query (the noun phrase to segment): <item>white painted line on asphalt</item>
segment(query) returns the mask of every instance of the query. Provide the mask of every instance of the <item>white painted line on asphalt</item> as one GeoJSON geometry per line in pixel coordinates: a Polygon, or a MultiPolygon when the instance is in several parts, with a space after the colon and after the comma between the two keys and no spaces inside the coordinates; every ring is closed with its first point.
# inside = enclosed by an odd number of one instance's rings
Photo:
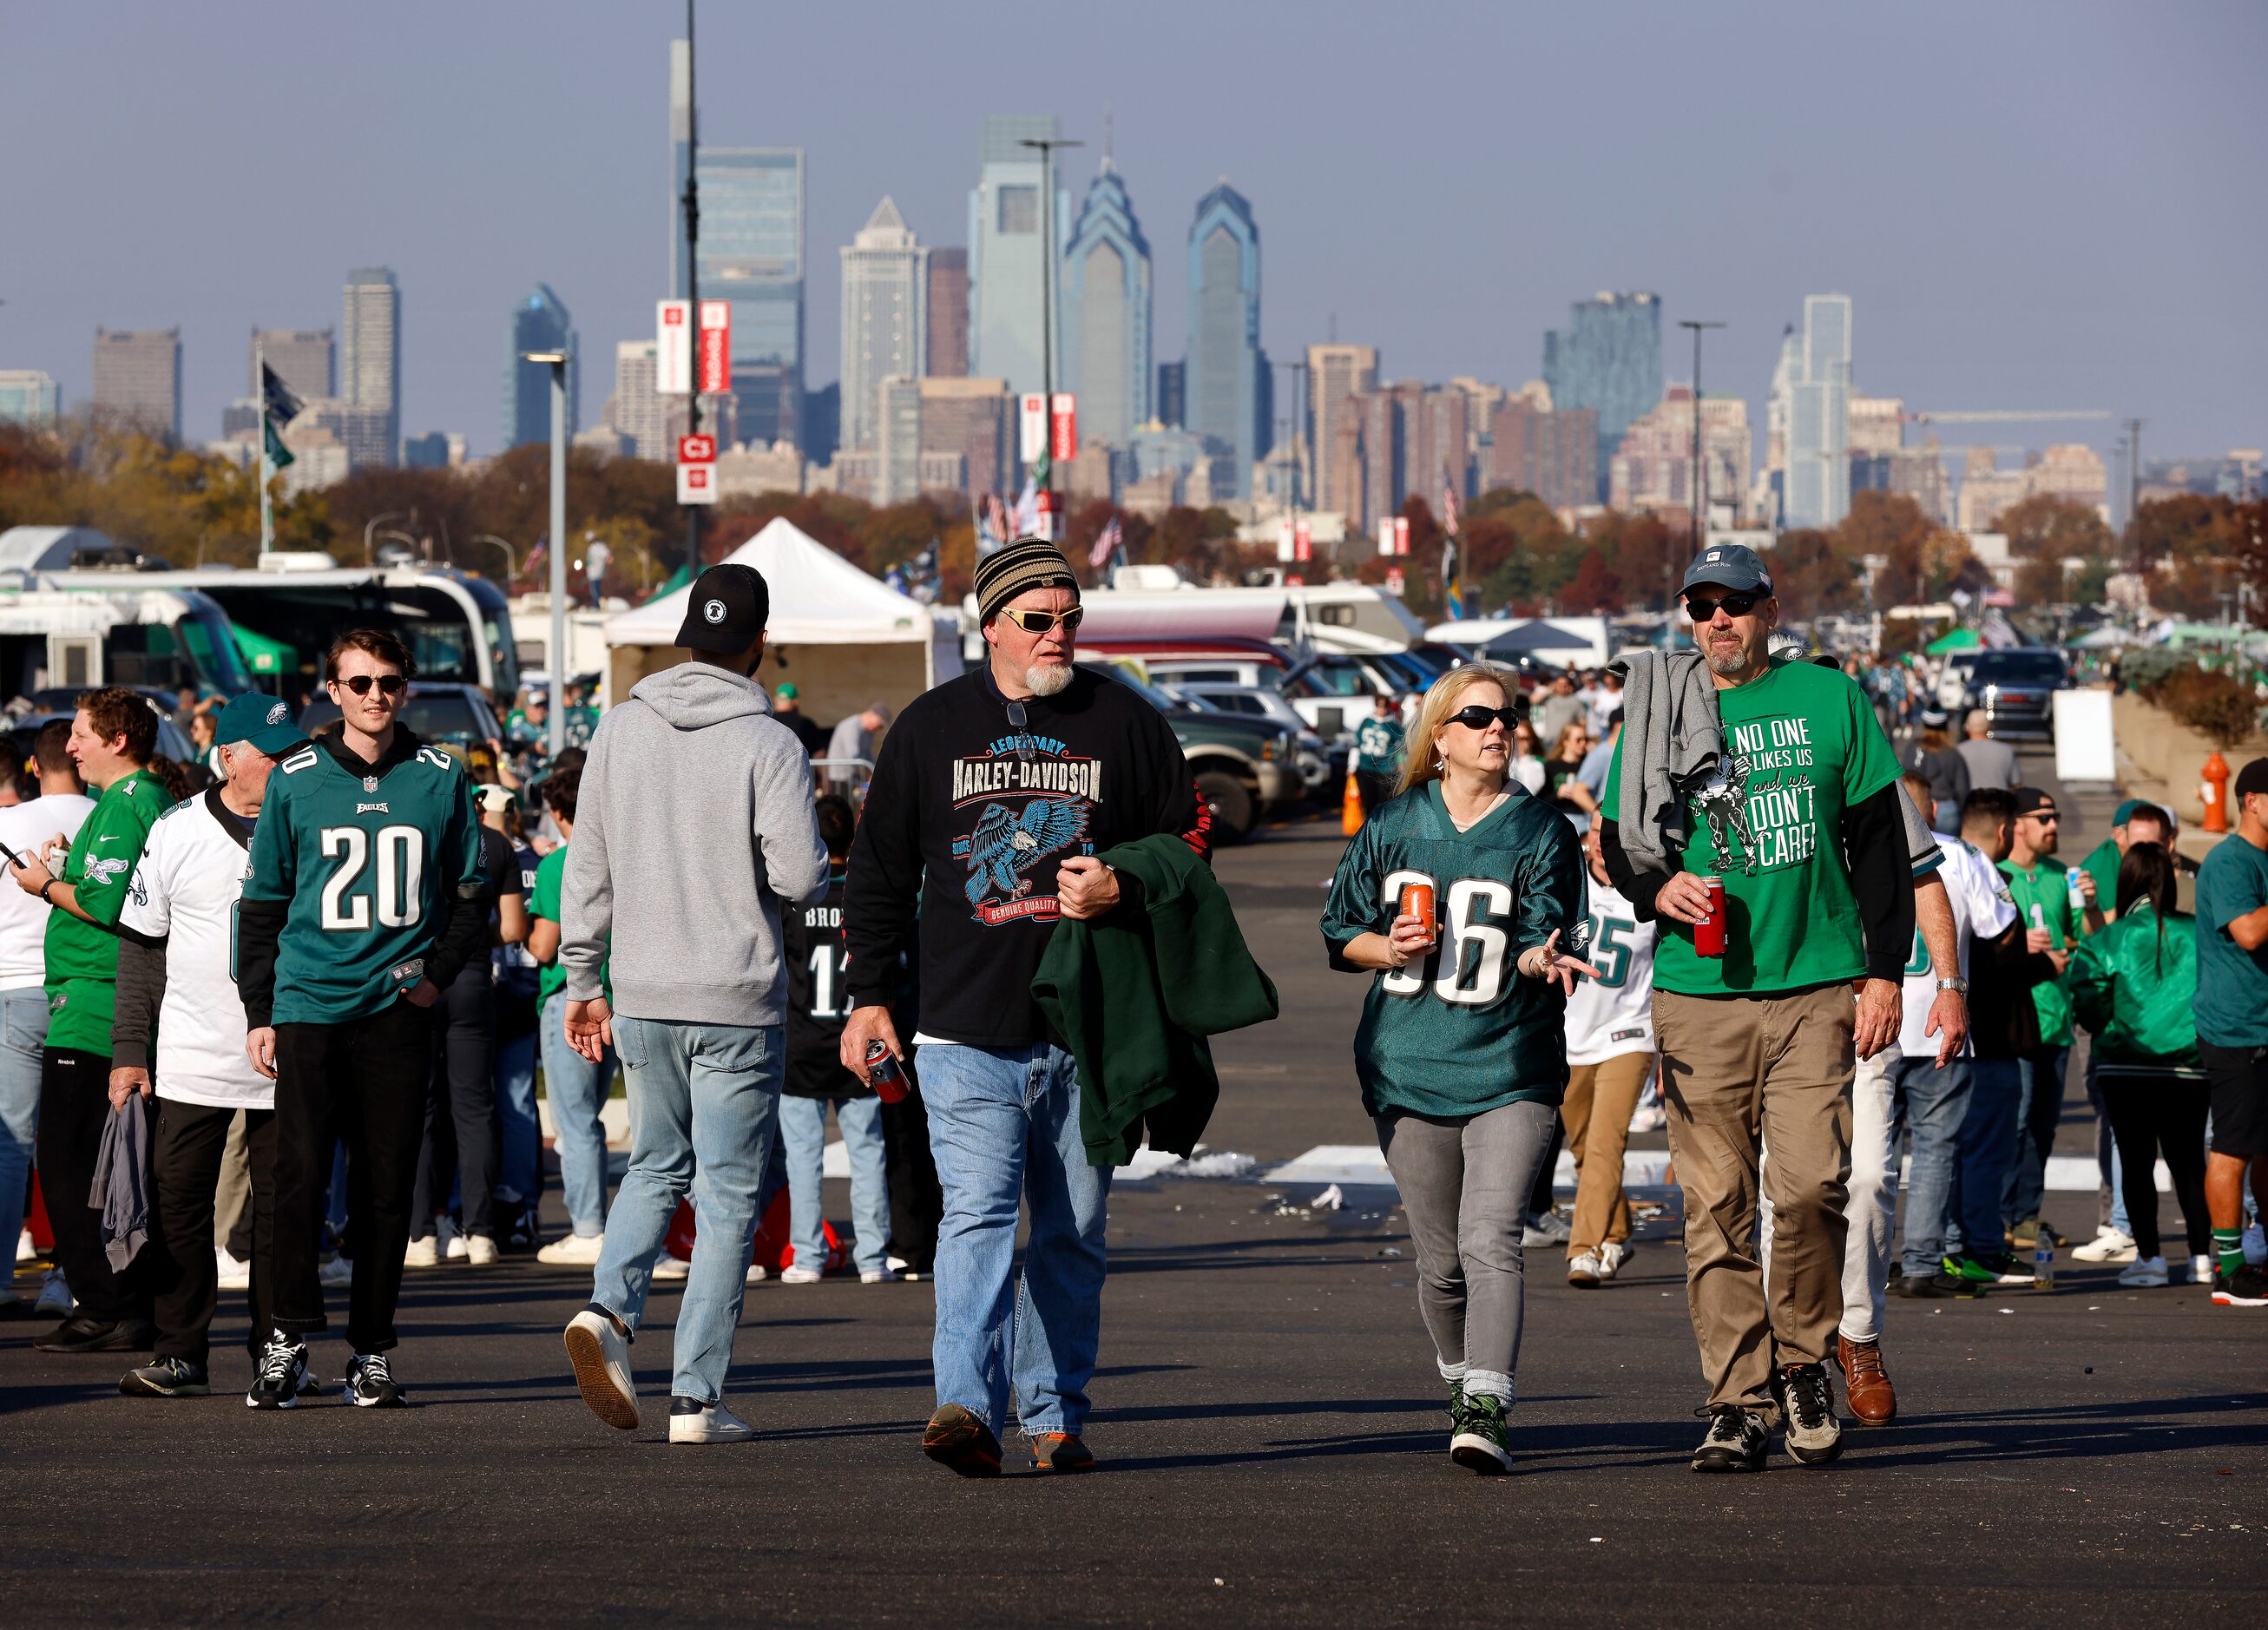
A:
{"type": "MultiPolygon", "coordinates": [[[[1288,1184],[1338,1183],[1395,1187],[1382,1155],[1371,1145],[1322,1145],[1260,1173],[1263,1182],[1288,1184]]],[[[2051,1155],[2046,1164],[2046,1190],[2056,1193],[2092,1193],[2097,1190],[2097,1169],[2091,1156],[2051,1155]]],[[[1669,1159],[1665,1151],[1627,1151],[1624,1157],[1624,1182],[1626,1186],[1654,1186],[1666,1183],[1669,1159]]],[[[1563,1150],[1554,1169],[1554,1188],[1572,1191],[1576,1179],[1572,1157],[1563,1150]]],[[[2156,1186],[2161,1193],[2171,1193],[2170,1174],[2161,1161],[2156,1170],[2156,1186]]]]}

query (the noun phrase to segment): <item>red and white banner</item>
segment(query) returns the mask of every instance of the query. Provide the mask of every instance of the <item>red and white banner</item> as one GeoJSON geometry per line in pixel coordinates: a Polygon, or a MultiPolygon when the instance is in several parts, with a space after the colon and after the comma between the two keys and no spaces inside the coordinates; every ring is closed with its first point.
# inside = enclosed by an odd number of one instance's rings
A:
{"type": "Polygon", "coordinates": [[[1409,555],[1410,551],[1410,530],[1408,519],[1397,516],[1381,516],[1378,522],[1378,554],[1382,557],[1409,555]]]}
{"type": "Polygon", "coordinates": [[[1395,548],[1393,551],[1396,556],[1406,557],[1410,554],[1410,528],[1408,518],[1398,516],[1394,519],[1395,548]]]}
{"type": "Polygon", "coordinates": [[[1036,462],[1048,441],[1047,397],[1037,392],[1020,396],[1020,413],[1019,461],[1027,466],[1036,462]]]}
{"type": "Polygon", "coordinates": [[[716,439],[710,435],[694,434],[678,438],[676,470],[677,498],[680,504],[715,504],[718,498],[715,477],[716,439]]]}
{"type": "Polygon", "coordinates": [[[1037,535],[1051,542],[1055,541],[1059,537],[1058,524],[1059,518],[1057,496],[1050,490],[1042,489],[1035,494],[1035,506],[1037,513],[1037,535]]]}
{"type": "Polygon", "coordinates": [[[731,390],[731,301],[703,299],[700,304],[698,366],[699,391],[704,395],[718,395],[731,390]]]}
{"type": "Polygon", "coordinates": [[[1401,568],[1396,566],[1388,568],[1385,577],[1384,587],[1387,594],[1398,597],[1403,595],[1406,585],[1404,575],[1401,568]]]}
{"type": "Polygon", "coordinates": [[[1277,543],[1277,559],[1281,564],[1290,564],[1295,560],[1295,537],[1293,522],[1288,517],[1279,520],[1277,543]]]}
{"type": "Polygon", "coordinates": [[[655,391],[660,395],[690,395],[693,387],[693,347],[690,302],[681,299],[663,299],[657,306],[657,342],[655,391]]]}
{"type": "Polygon", "coordinates": [[[1058,392],[1052,397],[1050,460],[1057,464],[1067,464],[1077,454],[1076,397],[1074,393],[1058,392]]]}
{"type": "Polygon", "coordinates": [[[1293,560],[1299,563],[1309,563],[1313,558],[1312,529],[1310,521],[1303,517],[1296,521],[1293,530],[1293,560]]]}

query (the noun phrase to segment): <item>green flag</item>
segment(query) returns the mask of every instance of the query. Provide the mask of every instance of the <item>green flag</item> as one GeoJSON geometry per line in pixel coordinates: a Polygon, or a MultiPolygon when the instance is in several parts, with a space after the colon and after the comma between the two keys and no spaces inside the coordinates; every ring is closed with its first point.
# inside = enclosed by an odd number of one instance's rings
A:
{"type": "Polygon", "coordinates": [[[284,443],[272,418],[264,410],[261,415],[265,452],[270,467],[278,471],[295,462],[295,456],[284,443]]]}

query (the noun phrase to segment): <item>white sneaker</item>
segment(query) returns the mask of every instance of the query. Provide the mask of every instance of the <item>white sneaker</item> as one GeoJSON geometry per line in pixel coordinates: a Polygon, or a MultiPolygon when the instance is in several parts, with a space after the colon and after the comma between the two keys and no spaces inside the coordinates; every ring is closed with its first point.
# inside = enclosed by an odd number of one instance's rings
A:
{"type": "Polygon", "coordinates": [[[2117,1281],[2123,1287],[2154,1287],[2165,1286],[2169,1282],[2167,1261],[2161,1255],[2146,1259],[2137,1259],[2121,1272],[2117,1281]]]}
{"type": "Polygon", "coordinates": [[[436,1266],[440,1259],[438,1243],[436,1235],[426,1235],[410,1240],[405,1252],[404,1268],[424,1268],[436,1266]]]}
{"type": "Polygon", "coordinates": [[[438,1238],[444,1259],[449,1261],[464,1261],[468,1258],[469,1250],[466,1236],[460,1232],[452,1220],[444,1217],[438,1223],[438,1238]]]}
{"type": "Polygon", "coordinates": [[[493,1238],[486,1235],[472,1235],[467,1242],[468,1259],[471,1265],[477,1266],[493,1265],[497,1260],[500,1253],[493,1238]]]}
{"type": "Polygon", "coordinates": [[[1603,1276],[1600,1257],[1594,1252],[1587,1251],[1570,1260],[1567,1269],[1567,1281],[1571,1287],[1587,1289],[1597,1288],[1603,1276]]]}
{"type": "Polygon", "coordinates": [[[703,1406],[691,1398],[673,1396],[670,1417],[670,1442],[693,1444],[744,1442],[755,1436],[754,1428],[735,1416],[722,1402],[703,1406]]]}
{"type": "Polygon", "coordinates": [[[217,1287],[223,1290],[248,1288],[251,1276],[251,1263],[235,1258],[225,1244],[217,1244],[215,1248],[217,1287]]]}
{"type": "Polygon", "coordinates": [[[821,1271],[796,1264],[784,1268],[779,1276],[782,1284],[802,1285],[820,1282],[823,1276],[821,1271]]]}
{"type": "Polygon", "coordinates": [[[892,1273],[902,1274],[908,1270],[910,1265],[907,1259],[893,1255],[886,1257],[886,1266],[892,1273]]]}
{"type": "Polygon", "coordinates": [[[1598,1253],[1602,1280],[1612,1280],[1632,1256],[1632,1248],[1623,1243],[1609,1242],[1602,1246],[1598,1253]]]}
{"type": "Polygon", "coordinates": [[[15,1260],[18,1266],[37,1260],[38,1252],[28,1227],[22,1228],[19,1236],[15,1260]]]}
{"type": "Polygon", "coordinates": [[[2210,1254],[2194,1255],[2190,1260],[2188,1283],[2211,1286],[2214,1281],[2217,1258],[2210,1254]]]}
{"type": "Polygon", "coordinates": [[[656,1263],[649,1277],[654,1280],[683,1280],[689,1275],[689,1261],[665,1254],[656,1263]]]}
{"type": "Polygon", "coordinates": [[[2127,1263],[2134,1260],[2137,1250],[2132,1235],[2107,1226],[2101,1228],[2095,1240],[2073,1249],[2072,1255],[2074,1260],[2093,1264],[2127,1263]]]}
{"type": "Polygon", "coordinates": [[[762,1264],[752,1263],[748,1268],[743,1281],[749,1286],[764,1282],[770,1276],[770,1271],[762,1264]]]}
{"type": "Polygon", "coordinates": [[[70,1317],[77,1300],[70,1289],[64,1272],[59,1268],[49,1268],[44,1274],[33,1310],[35,1315],[70,1317]]]}
{"type": "Polygon", "coordinates": [[[564,1329],[563,1340],[581,1396],[591,1411],[606,1423],[621,1430],[633,1430],[638,1424],[638,1411],[627,1339],[607,1311],[593,1306],[578,1312],[564,1329]]]}
{"type": "Polygon", "coordinates": [[[538,1249],[535,1260],[543,1265],[592,1266],[599,1260],[603,1247],[604,1235],[583,1236],[571,1234],[538,1249]]]}
{"type": "Polygon", "coordinates": [[[333,1287],[347,1287],[352,1285],[353,1268],[352,1260],[341,1255],[335,1254],[320,1263],[319,1268],[319,1281],[322,1286],[333,1287]]]}
{"type": "Polygon", "coordinates": [[[1660,1103],[1641,1101],[1635,1108],[1627,1130],[1632,1132],[1647,1132],[1660,1130],[1667,1125],[1666,1110],[1660,1103]]]}
{"type": "Polygon", "coordinates": [[[2257,1266],[2268,1263],[2268,1235],[2264,1235],[2263,1224],[2255,1222],[2244,1230],[2242,1238],[2242,1247],[2246,1263],[2257,1266]]]}
{"type": "Polygon", "coordinates": [[[896,1281],[897,1274],[887,1269],[861,1271],[859,1278],[862,1284],[873,1284],[896,1281]]]}

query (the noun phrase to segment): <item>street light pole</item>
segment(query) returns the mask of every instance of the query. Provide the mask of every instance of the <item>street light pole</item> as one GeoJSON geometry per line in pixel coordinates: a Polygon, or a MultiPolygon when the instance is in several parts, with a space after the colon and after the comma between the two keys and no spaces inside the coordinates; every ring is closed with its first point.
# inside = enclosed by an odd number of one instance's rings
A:
{"type": "MultiPolygon", "coordinates": [[[[695,376],[689,399],[688,433],[698,434],[702,417],[699,371],[699,283],[697,265],[698,220],[698,126],[696,68],[695,0],[686,0],[688,154],[687,172],[681,202],[685,233],[688,320],[695,349],[695,376]]],[[[703,505],[687,505],[687,554],[688,589],[702,570],[701,535],[703,505]]],[[[556,741],[563,727],[559,722],[559,707],[556,690],[550,710],[553,718],[552,733],[556,741]]]]}
{"type": "Polygon", "coordinates": [[[1042,289],[1042,422],[1047,440],[1043,445],[1043,460],[1049,471],[1048,488],[1052,492],[1055,483],[1052,439],[1054,411],[1053,341],[1056,328],[1055,280],[1057,249],[1055,239],[1052,163],[1056,149],[1081,146],[1084,142],[1052,137],[1049,138],[1020,138],[1020,145],[1039,151],[1042,156],[1041,219],[1042,289]]]}
{"type": "Polygon", "coordinates": [[[471,541],[475,543],[486,542],[493,544],[504,550],[507,560],[507,576],[504,581],[505,592],[509,594],[512,582],[517,577],[519,564],[516,552],[508,542],[494,535],[476,535],[471,541]]]}
{"type": "Polygon", "coordinates": [[[564,350],[523,353],[524,360],[549,365],[551,374],[551,423],[549,513],[549,574],[550,650],[548,666],[549,697],[548,752],[554,756],[564,748],[563,672],[566,658],[567,539],[565,534],[566,460],[566,371],[571,357],[564,350]]]}

